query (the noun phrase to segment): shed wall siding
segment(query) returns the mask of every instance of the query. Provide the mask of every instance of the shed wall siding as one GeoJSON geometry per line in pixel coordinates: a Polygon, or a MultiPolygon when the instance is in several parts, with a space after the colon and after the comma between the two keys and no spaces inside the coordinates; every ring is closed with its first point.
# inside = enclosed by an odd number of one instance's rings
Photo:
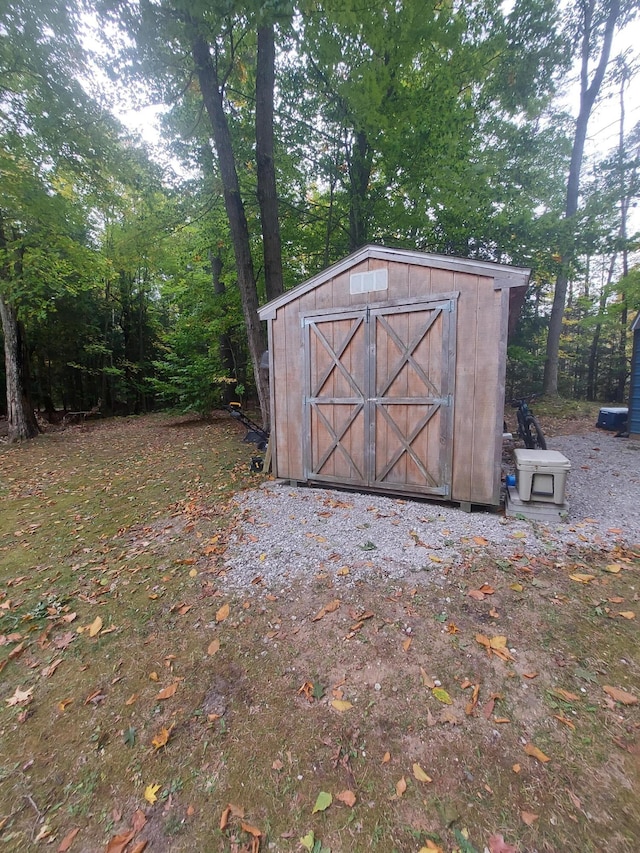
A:
{"type": "Polygon", "coordinates": [[[312,311],[365,306],[383,301],[436,296],[459,291],[454,406],[454,435],[442,439],[454,442],[451,496],[453,500],[495,505],[499,488],[499,462],[496,435],[496,407],[502,412],[504,380],[504,348],[499,344],[505,333],[505,301],[501,292],[495,290],[493,278],[403,262],[369,259],[352,267],[277,309],[272,328],[272,381],[276,377],[272,401],[272,422],[276,437],[275,476],[295,480],[304,480],[304,428],[303,419],[305,387],[303,333],[301,317],[312,311]],[[386,267],[388,271],[388,292],[350,295],[350,274],[386,267]]]}
{"type": "Polygon", "coordinates": [[[629,421],[628,425],[630,435],[636,437],[640,437],[640,329],[634,330],[632,362],[631,367],[631,382],[629,406],[629,421]]]}

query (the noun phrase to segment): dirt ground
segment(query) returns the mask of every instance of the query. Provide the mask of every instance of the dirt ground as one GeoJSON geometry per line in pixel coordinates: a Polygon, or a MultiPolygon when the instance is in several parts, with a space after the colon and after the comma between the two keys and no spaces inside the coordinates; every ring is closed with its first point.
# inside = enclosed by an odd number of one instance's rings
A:
{"type": "MultiPolygon", "coordinates": [[[[479,547],[467,561],[408,586],[379,574],[349,585],[341,583],[350,566],[328,563],[310,577],[275,592],[262,588],[259,560],[249,588],[229,595],[220,584],[228,542],[239,521],[232,497],[238,490],[259,485],[266,475],[248,472],[251,453],[234,423],[151,416],[107,421],[43,436],[28,446],[0,446],[0,840],[4,849],[78,851],[331,851],[543,853],[630,853],[639,849],[640,669],[637,623],[640,555],[631,550],[568,553],[564,559],[529,555],[517,541],[505,559],[492,559],[479,547]]],[[[593,428],[592,412],[572,425],[545,423],[545,430],[593,428]]]]}

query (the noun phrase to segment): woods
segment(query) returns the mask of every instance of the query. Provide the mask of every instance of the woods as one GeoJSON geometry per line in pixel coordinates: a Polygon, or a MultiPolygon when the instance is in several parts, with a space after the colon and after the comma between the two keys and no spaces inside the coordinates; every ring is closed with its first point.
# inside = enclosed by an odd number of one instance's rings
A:
{"type": "Polygon", "coordinates": [[[8,415],[10,439],[37,435],[34,407],[50,418],[56,410],[91,410],[100,399],[103,413],[132,413],[168,406],[205,412],[231,396],[258,401],[265,424],[269,421],[267,376],[258,367],[267,342],[257,307],[367,242],[527,266],[535,272],[509,351],[508,393],[544,393],[624,403],[628,392],[630,341],[627,329],[640,305],[637,204],[640,115],[632,98],[638,56],[626,45],[635,7],[619,0],[585,0],[565,7],[551,0],[514,4],[510,11],[484,0],[465,5],[381,2],[364,13],[358,3],[327,0],[264,3],[98,0],[94,3],[9,0],[0,13],[0,301],[5,355],[0,410],[8,415]],[[153,151],[113,117],[125,106],[161,105],[161,138],[153,151]]]}

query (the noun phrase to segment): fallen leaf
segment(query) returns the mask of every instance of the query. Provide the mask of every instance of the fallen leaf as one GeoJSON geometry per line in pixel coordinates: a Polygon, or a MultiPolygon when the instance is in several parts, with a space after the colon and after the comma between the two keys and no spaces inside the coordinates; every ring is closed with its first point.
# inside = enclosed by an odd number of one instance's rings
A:
{"type": "Polygon", "coordinates": [[[419,853],[444,853],[443,848],[437,845],[429,839],[426,840],[426,846],[424,846],[420,849],[419,853]]]}
{"type": "Polygon", "coordinates": [[[314,806],[312,812],[312,814],[325,811],[332,803],[333,799],[331,794],[327,792],[321,791],[318,795],[314,806]]]}
{"type": "Polygon", "coordinates": [[[171,732],[173,728],[173,724],[168,728],[163,727],[154,737],[151,742],[153,747],[157,750],[165,746],[170,738],[171,732]]]}
{"type": "Polygon", "coordinates": [[[73,698],[68,698],[63,700],[62,700],[58,703],[57,707],[60,712],[64,712],[67,706],[73,702],[73,698]]]}
{"type": "Polygon", "coordinates": [[[313,851],[315,844],[315,836],[313,831],[310,831],[306,836],[298,838],[302,847],[304,847],[310,853],[313,851]]]}
{"type": "Polygon", "coordinates": [[[149,680],[156,682],[159,680],[159,676],[158,676],[157,672],[154,671],[149,674],[149,680]]]}
{"type": "Polygon", "coordinates": [[[521,771],[521,765],[518,763],[517,763],[512,766],[512,770],[514,773],[519,774],[521,771]]]}
{"type": "Polygon", "coordinates": [[[157,694],[156,699],[162,701],[171,698],[176,692],[178,685],[178,681],[173,683],[162,690],[157,694]]]}
{"type": "Polygon", "coordinates": [[[489,544],[487,539],[481,536],[475,536],[474,535],[473,540],[477,545],[484,546],[489,544]]]}
{"type": "Polygon", "coordinates": [[[401,798],[407,789],[407,784],[404,775],[396,784],[395,788],[396,792],[396,797],[401,798]]]}
{"type": "Polygon", "coordinates": [[[141,809],[137,809],[133,816],[132,821],[132,827],[135,831],[137,833],[141,831],[147,823],[147,819],[145,814],[141,809]]]}
{"type": "Polygon", "coordinates": [[[433,679],[427,674],[425,670],[421,666],[420,671],[422,684],[426,687],[430,689],[435,689],[436,685],[433,679]]]}
{"type": "Polygon", "coordinates": [[[338,609],[341,603],[340,599],[336,599],[321,608],[321,610],[310,621],[318,621],[324,617],[328,613],[333,612],[338,609]]]}
{"type": "Polygon", "coordinates": [[[262,832],[257,828],[251,825],[241,821],[241,829],[245,832],[251,835],[255,838],[259,838],[262,836],[262,832]]]}
{"type": "Polygon", "coordinates": [[[553,688],[551,692],[563,699],[570,702],[575,701],[579,701],[580,697],[577,695],[561,688],[553,688]]]}
{"type": "Polygon", "coordinates": [[[548,763],[551,759],[547,756],[539,749],[531,743],[527,743],[524,747],[525,753],[530,756],[535,758],[542,763],[548,763]]]}
{"type": "Polygon", "coordinates": [[[621,565],[617,564],[609,564],[604,567],[604,571],[615,574],[619,573],[622,569],[623,568],[621,565]]]}
{"type": "Polygon", "coordinates": [[[593,574],[575,573],[568,576],[573,580],[580,583],[587,584],[596,578],[593,574]]]}
{"type": "Polygon", "coordinates": [[[335,709],[341,713],[347,711],[353,707],[352,703],[346,700],[333,699],[331,704],[335,709]]]}
{"type": "Polygon", "coordinates": [[[419,764],[415,763],[412,766],[413,775],[417,780],[422,782],[429,783],[434,780],[421,768],[419,764]]]}
{"type": "Polygon", "coordinates": [[[538,677],[539,673],[536,671],[531,671],[533,672],[528,672],[522,673],[523,677],[529,679],[533,679],[537,677],[538,677]]]}
{"type": "Polygon", "coordinates": [[[131,847],[130,853],[142,853],[146,848],[148,844],[148,839],[144,839],[137,842],[132,849],[131,847]]]}
{"type": "Polygon", "coordinates": [[[570,789],[566,789],[569,798],[576,809],[582,811],[581,801],[570,789]]]}
{"type": "Polygon", "coordinates": [[[67,834],[61,842],[57,849],[57,853],[66,853],[70,848],[75,838],[80,831],[80,827],[76,827],[68,832],[67,834]]]}
{"type": "Polygon", "coordinates": [[[135,830],[127,830],[129,831],[117,835],[112,838],[107,845],[105,853],[124,853],[125,848],[126,848],[135,835],[135,830]]]}
{"type": "Polygon", "coordinates": [[[384,755],[381,762],[383,764],[389,763],[391,759],[391,757],[390,752],[386,751],[384,755]]]}
{"type": "Polygon", "coordinates": [[[28,690],[22,690],[21,688],[17,687],[13,695],[5,700],[8,706],[15,706],[28,704],[32,699],[33,688],[29,688],[28,690]]]}
{"type": "Polygon", "coordinates": [[[347,789],[336,795],[336,799],[342,802],[346,805],[350,807],[354,807],[356,800],[356,795],[352,791],[347,789]]]}
{"type": "Polygon", "coordinates": [[[412,643],[412,638],[408,638],[403,641],[402,646],[404,651],[407,653],[412,643]]]}
{"type": "Polygon", "coordinates": [[[510,587],[513,591],[519,592],[523,592],[524,588],[522,584],[516,582],[516,583],[511,584],[510,587]]]}
{"type": "Polygon", "coordinates": [[[562,715],[558,714],[552,716],[559,721],[573,730],[575,730],[575,724],[570,720],[562,715]]]}
{"type": "Polygon", "coordinates": [[[618,613],[618,615],[628,620],[632,620],[635,619],[635,612],[631,611],[622,611],[618,613]]]}
{"type": "Polygon", "coordinates": [[[502,834],[494,834],[488,838],[489,853],[519,853],[516,847],[510,844],[506,843],[502,834]]]}
{"type": "Polygon", "coordinates": [[[146,787],[144,793],[144,799],[151,804],[154,805],[157,799],[157,794],[161,786],[158,784],[151,784],[146,787]]]}
{"type": "Polygon", "coordinates": [[[229,603],[225,603],[222,607],[220,607],[216,614],[215,619],[216,622],[219,623],[225,620],[229,615],[230,611],[230,607],[229,603]]]}
{"type": "Polygon", "coordinates": [[[604,692],[617,702],[626,705],[633,705],[638,703],[638,698],[634,695],[621,689],[606,685],[603,688],[604,692]]]}
{"type": "Polygon", "coordinates": [[[103,623],[101,616],[97,616],[88,628],[88,632],[90,637],[94,637],[101,631],[103,623]]]}
{"type": "Polygon", "coordinates": [[[127,706],[131,706],[132,705],[136,702],[138,698],[138,694],[133,693],[125,702],[126,707],[127,706]]]}
{"type": "Polygon", "coordinates": [[[485,595],[482,591],[478,590],[472,590],[468,592],[468,596],[478,601],[481,601],[485,599],[485,595]]]}
{"type": "Polygon", "coordinates": [[[450,696],[446,690],[440,687],[435,687],[432,692],[433,696],[441,703],[449,705],[453,704],[453,701],[450,696]]]}
{"type": "Polygon", "coordinates": [[[540,816],[536,814],[531,812],[525,811],[521,811],[521,817],[523,821],[527,826],[531,826],[540,816]]]}

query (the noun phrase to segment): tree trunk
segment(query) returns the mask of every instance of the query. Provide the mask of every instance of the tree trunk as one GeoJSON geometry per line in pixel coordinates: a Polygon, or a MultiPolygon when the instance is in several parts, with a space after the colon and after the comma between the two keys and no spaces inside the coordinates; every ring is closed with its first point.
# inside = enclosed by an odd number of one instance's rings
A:
{"type": "Polygon", "coordinates": [[[371,172],[371,151],[365,131],[356,131],[355,143],[352,150],[349,162],[350,190],[349,233],[350,250],[354,251],[367,243],[369,235],[368,215],[366,209],[366,201],[371,172]]]}
{"type": "Polygon", "coordinates": [[[224,199],[232,240],[244,318],[247,329],[248,346],[252,364],[264,428],[269,426],[269,395],[268,378],[260,368],[260,359],[266,347],[266,338],[257,313],[259,305],[252,259],[250,249],[249,232],[237,174],[231,136],[223,103],[223,94],[208,43],[197,30],[197,23],[192,21],[194,28],[191,43],[191,49],[205,107],[211,123],[223,186],[224,199]]]}
{"type": "Polygon", "coordinates": [[[257,43],[256,96],[255,128],[256,132],[257,192],[260,210],[263,244],[266,296],[268,301],[282,294],[284,289],[283,280],[280,230],[274,156],[274,123],[275,49],[273,24],[259,28],[257,43]]]}
{"type": "MultiPolygon", "coordinates": [[[[581,48],[580,105],[574,136],[567,189],[564,219],[569,228],[578,208],[580,175],[589,118],[602,84],[609,59],[615,26],[620,13],[619,0],[612,0],[607,19],[598,64],[590,84],[588,76],[590,54],[593,46],[591,42],[594,10],[596,0],[589,0],[585,7],[584,29],[581,48]]],[[[543,385],[543,393],[550,395],[558,395],[558,372],[559,352],[569,275],[574,253],[574,240],[570,236],[563,252],[562,266],[556,282],[548,333],[543,385]]]]}
{"type": "Polygon", "coordinates": [[[20,441],[33,438],[38,435],[39,431],[29,392],[29,375],[28,360],[24,330],[16,315],[15,308],[0,293],[0,314],[4,339],[7,399],[8,431],[10,441],[20,441]]]}
{"type": "MultiPolygon", "coordinates": [[[[237,375],[231,338],[225,330],[219,334],[218,341],[218,350],[222,366],[224,370],[229,377],[234,377],[237,381],[237,375]]],[[[219,296],[224,296],[226,290],[222,275],[223,262],[219,254],[217,256],[210,250],[209,255],[214,293],[219,296]]],[[[222,392],[222,398],[223,404],[229,404],[235,397],[235,392],[233,387],[229,384],[224,384],[222,392]]]]}

